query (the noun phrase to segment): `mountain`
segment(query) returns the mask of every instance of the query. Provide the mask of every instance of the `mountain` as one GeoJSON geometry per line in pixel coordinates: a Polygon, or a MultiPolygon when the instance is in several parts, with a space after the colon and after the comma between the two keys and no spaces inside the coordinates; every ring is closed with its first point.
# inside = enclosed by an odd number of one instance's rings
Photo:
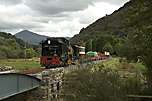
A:
{"type": "Polygon", "coordinates": [[[109,35],[110,36],[124,37],[131,33],[133,33],[138,32],[140,28],[144,28],[148,27],[152,28],[151,21],[152,23],[152,4],[152,0],[131,0],[128,2],[122,7],[114,12],[111,15],[107,15],[99,19],[87,27],[82,29],[81,29],[80,33],[71,38],[71,42],[74,43],[78,43],[80,44],[85,43],[91,40],[99,39],[103,38],[101,36],[109,35]]]}
{"type": "Polygon", "coordinates": [[[35,45],[39,45],[39,44],[41,41],[46,39],[47,37],[48,39],[48,36],[40,35],[27,30],[24,30],[15,34],[16,37],[21,39],[28,43],[35,45]]]}

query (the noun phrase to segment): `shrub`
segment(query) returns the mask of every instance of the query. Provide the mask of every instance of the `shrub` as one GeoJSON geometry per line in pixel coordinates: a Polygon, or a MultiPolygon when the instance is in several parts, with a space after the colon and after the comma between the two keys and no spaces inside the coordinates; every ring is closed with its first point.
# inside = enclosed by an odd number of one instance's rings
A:
{"type": "MultiPolygon", "coordinates": [[[[129,94],[138,94],[140,93],[142,89],[142,83],[139,76],[130,74],[123,74],[116,70],[110,69],[111,68],[107,68],[102,64],[98,64],[100,65],[94,65],[90,66],[92,70],[88,69],[79,70],[77,71],[72,73],[65,76],[66,77],[66,81],[69,82],[65,87],[64,85],[64,93],[67,94],[73,94],[73,98],[74,98],[78,101],[125,101],[127,100],[126,95],[129,94]]],[[[72,100],[71,97],[70,100],[72,100]]]]}

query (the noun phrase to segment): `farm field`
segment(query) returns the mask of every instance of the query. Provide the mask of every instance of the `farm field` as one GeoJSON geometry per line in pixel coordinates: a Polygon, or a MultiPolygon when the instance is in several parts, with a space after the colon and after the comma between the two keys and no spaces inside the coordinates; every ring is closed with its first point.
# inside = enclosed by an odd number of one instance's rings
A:
{"type": "Polygon", "coordinates": [[[3,66],[9,66],[14,68],[12,69],[19,70],[26,70],[36,68],[40,68],[41,67],[39,63],[39,59],[4,59],[0,60],[0,67],[3,66]]]}

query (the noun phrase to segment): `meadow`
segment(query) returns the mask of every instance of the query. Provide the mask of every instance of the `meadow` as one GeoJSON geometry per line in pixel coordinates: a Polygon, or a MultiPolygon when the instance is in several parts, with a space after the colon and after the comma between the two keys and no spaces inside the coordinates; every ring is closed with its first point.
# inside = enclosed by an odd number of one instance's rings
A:
{"type": "Polygon", "coordinates": [[[14,68],[12,69],[21,70],[26,70],[36,68],[40,68],[41,67],[39,61],[39,59],[35,58],[36,59],[32,58],[34,59],[1,59],[0,62],[0,67],[3,66],[10,66],[14,68]]]}

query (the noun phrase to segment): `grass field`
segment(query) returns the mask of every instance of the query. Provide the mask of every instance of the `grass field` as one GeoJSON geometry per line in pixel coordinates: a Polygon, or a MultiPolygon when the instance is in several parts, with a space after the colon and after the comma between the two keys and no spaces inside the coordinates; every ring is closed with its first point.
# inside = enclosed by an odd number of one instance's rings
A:
{"type": "Polygon", "coordinates": [[[0,66],[10,66],[17,70],[25,70],[33,68],[40,68],[41,67],[38,59],[2,59],[4,60],[0,60],[0,66]]]}
{"type": "MultiPolygon", "coordinates": [[[[17,70],[25,70],[33,68],[39,68],[41,67],[39,61],[39,59],[37,58],[33,59],[4,59],[0,60],[0,66],[10,66],[17,70]]],[[[115,69],[123,69],[121,68],[126,69],[133,69],[133,68],[141,71],[145,71],[145,66],[143,64],[139,63],[131,63],[121,62],[120,64],[119,58],[111,58],[113,59],[103,62],[103,63],[105,67],[115,69]]]]}
{"type": "Polygon", "coordinates": [[[143,70],[143,73],[146,69],[146,67],[141,63],[134,63],[130,62],[130,63],[126,61],[121,61],[120,63],[120,58],[111,58],[113,59],[103,62],[104,66],[108,68],[116,69],[120,70],[118,69],[123,69],[127,70],[130,69],[134,69],[138,70],[142,72],[143,70]]]}

